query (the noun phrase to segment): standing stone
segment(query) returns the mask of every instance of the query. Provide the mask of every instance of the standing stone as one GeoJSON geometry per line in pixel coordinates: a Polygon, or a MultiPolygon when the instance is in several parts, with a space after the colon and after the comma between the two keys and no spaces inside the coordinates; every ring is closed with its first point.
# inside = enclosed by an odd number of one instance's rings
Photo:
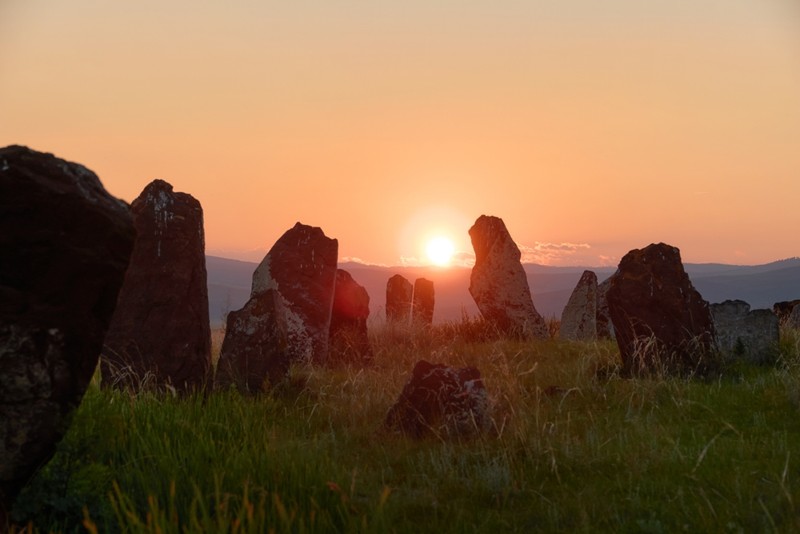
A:
{"type": "Polygon", "coordinates": [[[598,339],[615,339],[613,324],[609,312],[607,294],[611,284],[613,275],[597,286],[597,303],[596,326],[598,339]]]}
{"type": "Polygon", "coordinates": [[[367,363],[372,361],[373,355],[368,336],[367,321],[369,314],[369,295],[366,289],[355,281],[347,271],[338,268],[336,275],[336,280],[330,330],[331,355],[329,359],[333,362],[367,363]]]}
{"type": "Polygon", "coordinates": [[[569,300],[561,316],[560,334],[563,339],[577,341],[591,341],[597,339],[597,276],[593,271],[585,270],[571,295],[569,300]]]}
{"type": "Polygon", "coordinates": [[[431,326],[433,322],[434,306],[435,302],[434,287],[434,282],[423,278],[417,278],[414,283],[412,303],[412,319],[414,324],[422,326],[431,326]]]}
{"type": "Polygon", "coordinates": [[[405,385],[397,402],[390,408],[384,424],[387,429],[399,431],[411,437],[420,438],[432,434],[438,437],[466,437],[484,432],[490,428],[489,399],[479,371],[472,367],[458,369],[421,360],[414,367],[411,378],[405,385]]]}
{"type": "Polygon", "coordinates": [[[386,291],[386,316],[387,322],[407,325],[410,322],[413,288],[412,284],[401,275],[397,274],[388,279],[386,291]]]}
{"type": "MultiPolygon", "coordinates": [[[[780,323],[783,324],[787,323],[797,305],[800,304],[800,300],[794,300],[788,301],[776,302],[773,306],[773,311],[778,318],[780,323]]],[[[800,323],[796,323],[795,327],[800,327],[800,323]]]]}
{"type": "Polygon", "coordinates": [[[800,305],[793,306],[793,308],[787,319],[786,324],[791,328],[800,329],[800,305]]]}
{"type": "Polygon", "coordinates": [[[748,362],[758,364],[773,363],[777,355],[777,347],[780,337],[779,320],[773,311],[765,309],[751,310],[747,302],[740,300],[727,300],[722,303],[714,304],[710,306],[715,328],[717,343],[720,350],[728,360],[742,359],[748,362]]]}
{"type": "Polygon", "coordinates": [[[6,513],[19,491],[29,479],[53,454],[57,443],[67,430],[69,418],[80,402],[95,370],[134,241],[134,228],[127,204],[109,195],[95,174],[83,166],[19,146],[0,148],[0,532],[6,525],[6,513]]]}
{"type": "Polygon", "coordinates": [[[710,370],[715,350],[714,327],[708,304],[695,289],[685,271],[677,248],[661,243],[628,252],[620,262],[618,271],[613,277],[607,294],[609,310],[623,363],[623,374],[632,375],[655,371],[686,374],[697,372],[703,373],[710,370]]]}
{"type": "Polygon", "coordinates": [[[105,342],[101,364],[103,385],[136,390],[143,386],[160,388],[171,387],[180,392],[199,390],[206,386],[211,368],[211,349],[202,206],[191,195],[173,192],[171,184],[155,179],[130,206],[137,234],[130,263],[105,342]]]}
{"type": "Polygon", "coordinates": [[[217,385],[223,387],[235,383],[240,390],[253,393],[261,389],[267,377],[272,384],[281,379],[293,362],[309,362],[324,364],[328,357],[331,316],[337,267],[338,241],[327,237],[320,228],[304,225],[299,222],[276,242],[254,272],[250,299],[243,309],[229,316],[217,371],[217,385]],[[270,371],[256,378],[251,375],[268,369],[270,371]],[[279,340],[276,346],[261,346],[279,340]],[[254,358],[270,361],[250,361],[254,358]],[[251,387],[256,382],[259,388],[251,387]]]}
{"type": "Polygon", "coordinates": [[[543,319],[534,307],[526,274],[520,261],[521,254],[500,218],[481,215],[469,231],[476,258],[475,264],[472,270],[469,289],[483,317],[506,335],[544,339],[548,337],[548,330],[543,319]]]}

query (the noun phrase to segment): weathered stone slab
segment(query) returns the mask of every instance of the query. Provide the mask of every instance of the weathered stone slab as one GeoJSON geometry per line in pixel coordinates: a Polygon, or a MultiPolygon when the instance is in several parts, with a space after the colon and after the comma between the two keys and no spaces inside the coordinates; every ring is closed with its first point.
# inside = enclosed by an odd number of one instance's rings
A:
{"type": "Polygon", "coordinates": [[[103,342],[129,259],[134,239],[133,223],[126,204],[108,194],[95,174],[83,166],[19,146],[0,148],[0,531],[5,525],[5,514],[19,491],[40,466],[47,462],[67,429],[70,416],[81,400],[95,370],[103,342]]]}
{"type": "MultiPolygon", "coordinates": [[[[788,301],[776,302],[773,306],[773,311],[778,318],[780,323],[784,324],[788,322],[795,308],[800,304],[800,300],[792,300],[788,301]]],[[[800,315],[798,315],[798,321],[793,326],[796,328],[800,327],[800,315]]]]}
{"type": "Polygon", "coordinates": [[[533,338],[544,339],[548,337],[548,330],[543,319],[534,306],[526,274],[520,261],[522,253],[512,239],[501,218],[481,215],[469,231],[476,258],[475,264],[472,270],[469,289],[483,318],[495,326],[504,334],[528,339],[533,338]]]}
{"type": "Polygon", "coordinates": [[[385,423],[386,428],[399,431],[411,437],[420,438],[430,435],[441,437],[468,437],[487,431],[491,425],[488,396],[479,371],[472,367],[458,369],[421,360],[415,366],[409,380],[405,385],[398,400],[389,410],[385,423]]]}
{"type": "Polygon", "coordinates": [[[661,243],[628,252],[620,262],[618,272],[613,276],[607,295],[609,310],[622,359],[624,375],[633,375],[652,372],[688,374],[708,372],[714,365],[716,354],[713,322],[708,304],[695,289],[685,271],[677,248],[661,243]]]}
{"type": "Polygon", "coordinates": [[[149,183],[132,205],[131,209],[137,234],[131,259],[104,344],[101,366],[103,386],[138,390],[142,386],[159,389],[170,388],[183,392],[203,389],[210,379],[211,348],[202,206],[192,195],[174,192],[170,184],[160,179],[149,183]]]}
{"type": "Polygon", "coordinates": [[[562,339],[577,341],[591,341],[597,339],[597,276],[593,271],[585,270],[571,295],[569,300],[561,316],[560,335],[562,339]]]}
{"type": "Polygon", "coordinates": [[[397,274],[388,279],[386,293],[386,318],[389,323],[408,325],[410,321],[413,292],[413,285],[401,275],[397,274]]]}
{"type": "Polygon", "coordinates": [[[414,324],[421,326],[431,326],[433,322],[434,307],[435,303],[434,282],[423,278],[417,278],[414,284],[412,302],[412,320],[414,324]]]}
{"type": "Polygon", "coordinates": [[[278,240],[255,271],[250,299],[243,308],[229,315],[215,379],[215,386],[222,389],[234,383],[244,393],[256,393],[281,380],[293,362],[325,364],[328,358],[331,316],[335,288],[338,242],[325,236],[321,229],[298,223],[278,240]]]}
{"type": "Polygon", "coordinates": [[[615,339],[613,324],[609,313],[607,295],[609,289],[614,275],[611,276],[597,286],[597,305],[596,326],[598,339],[615,339]]]}
{"type": "Polygon", "coordinates": [[[742,360],[757,364],[773,363],[777,355],[777,347],[780,337],[779,320],[773,311],[765,309],[752,310],[747,302],[740,300],[727,300],[721,303],[711,304],[710,308],[714,322],[718,347],[727,360],[742,360]]]}
{"type": "Polygon", "coordinates": [[[337,272],[330,330],[330,362],[335,363],[347,362],[364,364],[372,361],[373,355],[368,336],[367,320],[369,315],[369,295],[366,289],[355,281],[350,273],[339,268],[337,272]]]}

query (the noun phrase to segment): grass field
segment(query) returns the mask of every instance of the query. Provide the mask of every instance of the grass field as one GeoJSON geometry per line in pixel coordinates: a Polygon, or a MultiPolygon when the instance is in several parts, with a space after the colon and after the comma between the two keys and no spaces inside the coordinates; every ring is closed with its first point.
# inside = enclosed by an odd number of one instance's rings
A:
{"type": "Polygon", "coordinates": [[[731,366],[715,380],[620,378],[617,372],[618,352],[613,342],[573,343],[556,340],[528,343],[500,340],[467,341],[469,328],[453,325],[414,335],[374,328],[375,365],[367,369],[295,367],[290,380],[268,396],[245,398],[233,392],[183,398],[102,391],[92,384],[57,454],[22,493],[12,514],[19,523],[42,532],[512,532],[516,531],[709,532],[800,531],[800,333],[783,331],[778,364],[770,367],[731,366]],[[493,402],[493,431],[488,435],[459,443],[433,437],[419,443],[381,430],[383,420],[418,359],[480,368],[493,402]]]}

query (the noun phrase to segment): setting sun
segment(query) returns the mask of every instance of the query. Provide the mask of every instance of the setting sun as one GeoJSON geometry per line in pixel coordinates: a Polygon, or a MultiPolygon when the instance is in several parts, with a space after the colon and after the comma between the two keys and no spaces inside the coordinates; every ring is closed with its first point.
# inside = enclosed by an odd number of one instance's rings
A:
{"type": "Polygon", "coordinates": [[[454,243],[446,237],[438,236],[431,239],[426,246],[426,253],[429,260],[434,264],[438,266],[448,266],[455,251],[454,243]]]}

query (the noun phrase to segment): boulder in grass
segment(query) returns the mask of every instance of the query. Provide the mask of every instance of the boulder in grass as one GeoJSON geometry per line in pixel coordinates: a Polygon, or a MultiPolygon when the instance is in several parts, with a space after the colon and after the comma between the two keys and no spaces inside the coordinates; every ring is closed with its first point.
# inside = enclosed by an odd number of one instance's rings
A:
{"type": "Polygon", "coordinates": [[[728,300],[710,306],[715,328],[717,343],[720,350],[728,361],[741,360],[756,364],[766,364],[775,362],[780,336],[779,320],[777,316],[772,310],[766,309],[751,310],[747,302],[740,300],[728,300]]]}
{"type": "Polygon", "coordinates": [[[571,295],[567,304],[561,316],[560,335],[562,339],[577,341],[594,341],[597,337],[597,277],[594,272],[586,270],[582,275],[571,295]]]}
{"type": "Polygon", "coordinates": [[[435,303],[434,282],[423,278],[419,278],[415,280],[412,301],[412,320],[414,324],[421,326],[431,326],[433,322],[434,307],[435,303]]]}
{"type": "Polygon", "coordinates": [[[481,215],[469,231],[476,258],[471,274],[469,291],[484,319],[495,326],[499,331],[507,335],[527,339],[535,338],[544,339],[548,337],[548,330],[544,320],[534,306],[526,274],[521,263],[521,252],[512,239],[501,218],[481,215]]]}
{"type": "Polygon", "coordinates": [[[202,206],[192,195],[174,192],[170,184],[160,179],[149,183],[132,205],[131,209],[137,234],[130,263],[105,342],[101,366],[103,385],[137,390],[144,382],[159,389],[174,388],[180,393],[203,389],[210,378],[211,360],[211,343],[202,206]]]}
{"type": "Polygon", "coordinates": [[[624,375],[655,373],[690,375],[695,373],[704,374],[713,370],[717,359],[713,320],[708,304],[695,289],[683,267],[678,249],[662,243],[631,251],[622,258],[617,272],[612,278],[607,295],[609,310],[622,360],[622,370],[624,375]]]}
{"type": "Polygon", "coordinates": [[[385,421],[385,428],[397,431],[414,438],[421,438],[431,435],[443,438],[456,438],[473,436],[487,431],[490,427],[489,400],[480,372],[474,367],[454,368],[421,360],[415,364],[411,377],[404,387],[397,402],[390,408],[385,421]]]}
{"type": "Polygon", "coordinates": [[[329,360],[333,363],[368,363],[372,361],[373,355],[368,336],[367,321],[369,314],[369,295],[365,288],[356,282],[347,271],[338,268],[337,272],[330,330],[330,353],[329,360]]]}
{"type": "Polygon", "coordinates": [[[129,260],[134,239],[133,223],[127,204],[109,195],[95,174],[83,166],[19,146],[0,148],[0,531],[5,525],[5,515],[19,491],[29,479],[53,454],[57,443],[66,432],[71,414],[79,404],[95,370],[105,336],[129,260]]]}
{"type": "Polygon", "coordinates": [[[399,273],[389,278],[386,289],[386,319],[388,323],[408,325],[410,320],[413,294],[413,285],[399,273]]]}

